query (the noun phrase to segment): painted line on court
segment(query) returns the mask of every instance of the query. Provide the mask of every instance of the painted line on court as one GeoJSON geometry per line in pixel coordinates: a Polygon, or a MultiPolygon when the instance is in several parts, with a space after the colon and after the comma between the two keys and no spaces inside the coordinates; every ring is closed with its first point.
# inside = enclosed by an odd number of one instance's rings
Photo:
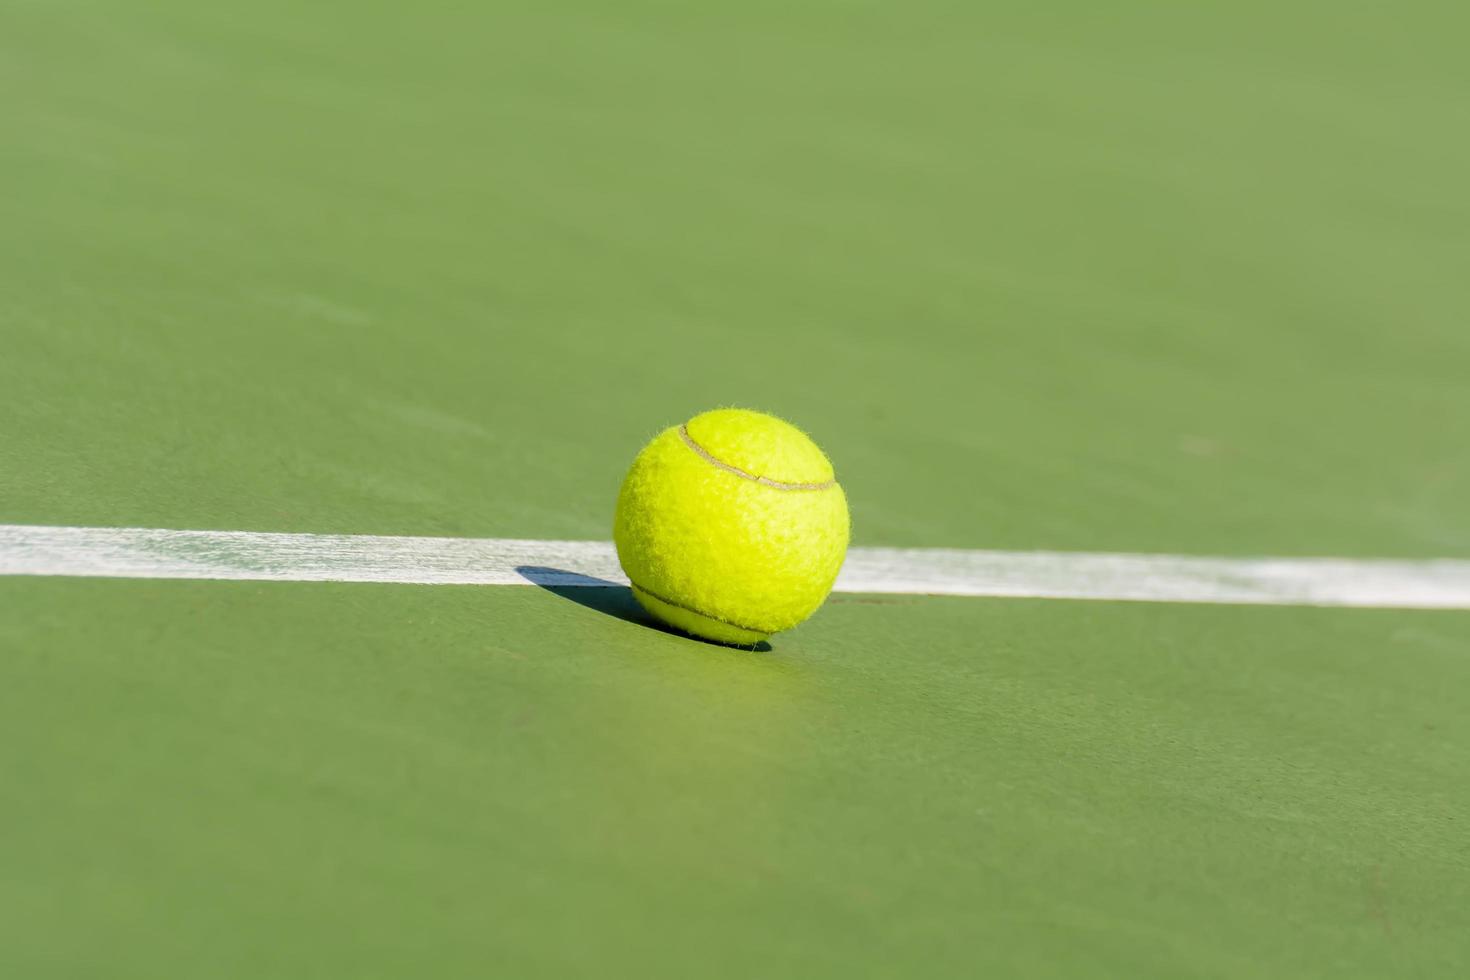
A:
{"type": "MultiPolygon", "coordinates": [[[[175,579],[401,583],[410,584],[597,586],[626,584],[611,542],[421,537],[0,525],[0,575],[175,579]]],[[[842,592],[1208,603],[1440,609],[1470,609],[1470,559],[1408,560],[1324,558],[1230,558],[1169,555],[876,548],[852,548],[835,589],[842,592]]]]}

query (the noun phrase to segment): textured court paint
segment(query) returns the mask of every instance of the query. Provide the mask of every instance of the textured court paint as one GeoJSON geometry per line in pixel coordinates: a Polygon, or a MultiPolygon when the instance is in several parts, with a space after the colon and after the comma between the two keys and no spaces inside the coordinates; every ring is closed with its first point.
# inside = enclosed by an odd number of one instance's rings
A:
{"type": "Polygon", "coordinates": [[[1465,976],[1470,742],[1470,613],[834,595],[814,622],[773,639],[769,654],[735,652],[657,630],[623,590],[0,578],[1,962],[6,976],[33,978],[484,978],[488,966],[513,976],[843,980],[872,977],[1155,978],[1265,976],[1303,979],[1465,976]]]}
{"type": "Polygon", "coordinates": [[[243,25],[233,6],[172,0],[6,4],[0,23],[0,522],[577,539],[606,537],[613,490],[640,444],[712,404],[754,407],[801,422],[838,464],[859,539],[879,545],[1113,552],[1470,557],[1470,278],[1461,274],[1470,223],[1459,219],[1470,162],[1464,4],[1396,16],[1383,4],[1191,2],[1162,17],[1156,3],[740,3],[733,0],[391,5],[259,0],[243,25]]]}
{"type": "MultiPolygon", "coordinates": [[[[292,534],[154,529],[49,527],[0,524],[0,575],[446,584],[588,586],[627,584],[610,542],[292,534]]],[[[1470,609],[1470,560],[1411,561],[1326,558],[1218,558],[1162,555],[1011,552],[946,549],[851,548],[835,592],[1388,608],[1470,609]]]]}

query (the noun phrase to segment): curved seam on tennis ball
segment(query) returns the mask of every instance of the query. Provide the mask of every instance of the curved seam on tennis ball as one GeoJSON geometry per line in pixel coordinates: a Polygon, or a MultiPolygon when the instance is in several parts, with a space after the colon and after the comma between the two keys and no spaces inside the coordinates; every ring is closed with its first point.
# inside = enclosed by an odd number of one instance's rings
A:
{"type": "Polygon", "coordinates": [[[630,584],[637,589],[665,604],[719,623],[739,629],[769,635],[779,632],[779,630],[748,625],[720,617],[669,599],[643,586],[630,578],[630,584]]]}
{"type": "MultiPolygon", "coordinates": [[[[813,491],[830,489],[838,484],[835,479],[819,483],[794,483],[777,481],[766,477],[753,474],[723,461],[714,456],[694,440],[687,430],[687,425],[680,425],[678,431],[685,444],[693,451],[707,462],[718,468],[740,477],[774,489],[785,491],[813,491]]],[[[693,612],[697,610],[686,610],[693,612]]]]}

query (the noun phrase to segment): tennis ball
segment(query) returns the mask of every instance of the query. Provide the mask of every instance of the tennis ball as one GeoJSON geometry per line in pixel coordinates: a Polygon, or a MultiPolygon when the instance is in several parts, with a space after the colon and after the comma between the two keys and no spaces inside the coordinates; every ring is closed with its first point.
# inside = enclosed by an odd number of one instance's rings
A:
{"type": "Polygon", "coordinates": [[[849,518],[845,495],[826,456],[802,431],[782,420],[753,410],[723,409],[704,413],[657,436],[637,455],[622,485],[616,508],[614,534],[619,559],[639,602],[658,619],[695,636],[735,645],[753,645],[808,618],[828,596],[844,559],[849,537],[849,518]]]}

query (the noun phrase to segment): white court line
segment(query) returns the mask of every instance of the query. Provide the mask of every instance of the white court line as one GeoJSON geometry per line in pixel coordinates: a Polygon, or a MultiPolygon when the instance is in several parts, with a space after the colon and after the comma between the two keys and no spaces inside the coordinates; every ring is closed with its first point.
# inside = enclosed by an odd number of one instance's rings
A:
{"type": "MultiPolygon", "coordinates": [[[[377,536],[0,525],[0,575],[485,585],[626,585],[610,542],[377,536]]],[[[1321,558],[1219,558],[1170,555],[873,548],[852,548],[835,589],[842,592],[1391,608],[1470,609],[1470,559],[1406,560],[1321,558]]]]}

